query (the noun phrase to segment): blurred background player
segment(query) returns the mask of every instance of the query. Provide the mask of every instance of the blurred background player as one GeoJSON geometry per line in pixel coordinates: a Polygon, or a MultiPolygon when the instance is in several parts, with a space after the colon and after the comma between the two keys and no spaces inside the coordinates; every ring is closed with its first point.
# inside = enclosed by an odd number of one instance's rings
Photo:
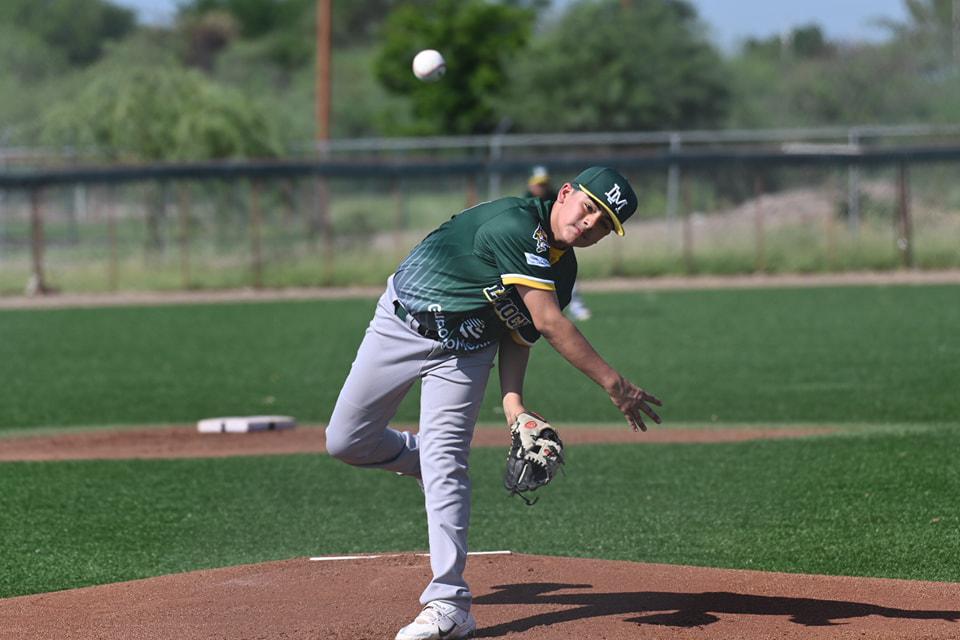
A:
{"type": "MultiPolygon", "coordinates": [[[[545,201],[555,201],[558,191],[553,187],[549,172],[545,166],[537,165],[532,168],[531,174],[528,179],[526,196],[539,198],[545,201]]],[[[592,315],[590,309],[586,306],[575,285],[572,294],[570,303],[566,310],[574,320],[583,321],[590,319],[592,315]]]]}

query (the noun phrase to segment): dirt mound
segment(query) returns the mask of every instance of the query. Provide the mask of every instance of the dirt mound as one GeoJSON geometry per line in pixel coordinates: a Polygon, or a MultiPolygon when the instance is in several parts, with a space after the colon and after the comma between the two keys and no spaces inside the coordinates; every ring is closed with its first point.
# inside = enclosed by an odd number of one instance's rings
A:
{"type": "MultiPolygon", "coordinates": [[[[234,434],[199,434],[193,426],[166,427],[80,431],[40,436],[19,436],[0,439],[0,461],[94,459],[217,457],[307,453],[320,453],[325,451],[324,429],[317,427],[302,427],[290,430],[234,434]]],[[[563,435],[565,444],[602,443],[725,442],[753,439],[797,437],[831,432],[828,428],[815,427],[797,428],[652,429],[645,433],[634,433],[625,425],[619,428],[564,428],[563,435]]],[[[473,447],[508,446],[507,428],[481,427],[476,430],[473,447]]]]}
{"type": "MultiPolygon", "coordinates": [[[[786,574],[525,555],[471,556],[465,573],[473,591],[479,638],[520,637],[531,640],[566,638],[644,639],[847,639],[960,638],[960,584],[786,574]]],[[[419,609],[417,599],[430,574],[429,559],[411,553],[387,557],[329,561],[293,560],[181,574],[61,592],[0,600],[0,640],[73,639],[131,640],[298,639],[361,640],[391,638],[419,609]]]]}

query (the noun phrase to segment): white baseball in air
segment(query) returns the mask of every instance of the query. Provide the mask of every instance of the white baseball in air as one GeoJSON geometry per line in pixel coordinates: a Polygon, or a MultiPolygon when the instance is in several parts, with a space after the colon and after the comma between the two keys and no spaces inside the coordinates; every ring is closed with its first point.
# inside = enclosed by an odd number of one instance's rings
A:
{"type": "Polygon", "coordinates": [[[412,67],[414,75],[419,79],[426,82],[432,82],[437,80],[444,75],[446,68],[445,60],[442,55],[438,51],[431,49],[426,49],[419,52],[413,59],[412,67]]]}

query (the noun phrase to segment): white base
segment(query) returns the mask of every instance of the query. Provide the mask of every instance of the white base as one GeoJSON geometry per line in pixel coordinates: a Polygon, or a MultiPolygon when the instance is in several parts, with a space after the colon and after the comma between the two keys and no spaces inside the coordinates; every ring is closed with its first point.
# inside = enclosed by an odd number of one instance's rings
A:
{"type": "Polygon", "coordinates": [[[242,417],[222,417],[200,420],[197,425],[198,433],[244,433],[260,431],[290,429],[296,426],[294,418],[287,416],[246,416],[242,417]]]}

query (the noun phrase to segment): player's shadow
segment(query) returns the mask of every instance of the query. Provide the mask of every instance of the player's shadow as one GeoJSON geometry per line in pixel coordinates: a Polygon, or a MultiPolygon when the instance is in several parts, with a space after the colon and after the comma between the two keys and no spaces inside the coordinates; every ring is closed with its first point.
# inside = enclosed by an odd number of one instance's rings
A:
{"type": "Polygon", "coordinates": [[[569,608],[534,615],[478,630],[475,637],[496,637],[527,630],[542,625],[553,625],[576,620],[626,615],[625,621],[638,624],[689,628],[709,625],[719,620],[718,614],[735,614],[786,616],[795,624],[811,627],[845,624],[839,621],[874,615],[888,618],[960,621],[960,611],[913,610],[884,607],[871,604],[835,600],[762,596],[724,592],[690,593],[654,592],[592,593],[553,593],[561,590],[592,589],[592,584],[532,583],[495,586],[493,593],[475,598],[474,603],[480,605],[559,605],[569,608]]]}

